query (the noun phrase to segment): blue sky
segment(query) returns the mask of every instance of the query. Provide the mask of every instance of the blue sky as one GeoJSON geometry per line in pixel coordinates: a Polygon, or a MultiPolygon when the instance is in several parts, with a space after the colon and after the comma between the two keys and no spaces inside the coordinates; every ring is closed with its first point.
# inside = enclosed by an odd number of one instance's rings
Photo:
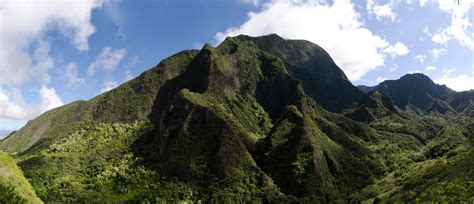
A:
{"type": "Polygon", "coordinates": [[[0,129],[17,129],[29,120],[50,109],[77,100],[87,100],[128,80],[159,63],[163,59],[184,49],[199,49],[206,42],[216,45],[229,35],[248,34],[253,36],[275,33],[289,39],[305,39],[318,44],[328,51],[354,84],[374,85],[386,79],[395,79],[407,73],[421,72],[431,77],[435,82],[444,84],[458,91],[474,89],[474,57],[473,12],[474,0],[460,0],[459,6],[455,0],[434,1],[420,0],[355,1],[343,0],[328,1],[320,0],[179,0],[175,1],[155,0],[122,1],[108,0],[61,1],[57,0],[8,0],[0,2],[0,129]]]}

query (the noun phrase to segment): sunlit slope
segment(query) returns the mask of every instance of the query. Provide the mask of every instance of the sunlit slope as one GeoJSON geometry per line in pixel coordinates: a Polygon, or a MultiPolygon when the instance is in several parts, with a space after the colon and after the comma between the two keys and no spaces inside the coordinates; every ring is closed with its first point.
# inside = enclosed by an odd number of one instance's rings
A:
{"type": "Polygon", "coordinates": [[[9,156],[5,154],[0,154],[0,203],[43,203],[36,195],[32,187],[28,181],[23,175],[22,171],[18,167],[13,159],[9,156]]]}
{"type": "Polygon", "coordinates": [[[146,119],[150,111],[156,95],[159,89],[166,81],[182,72],[190,61],[195,55],[197,51],[182,51],[163,61],[155,67],[145,72],[138,77],[110,91],[100,95],[88,101],[77,101],[67,105],[49,111],[29,122],[17,132],[0,142],[0,148],[13,153],[20,153],[31,148],[33,149],[44,144],[48,145],[50,140],[57,139],[60,135],[73,132],[80,126],[85,124],[98,122],[133,121],[140,119],[146,119]]]}

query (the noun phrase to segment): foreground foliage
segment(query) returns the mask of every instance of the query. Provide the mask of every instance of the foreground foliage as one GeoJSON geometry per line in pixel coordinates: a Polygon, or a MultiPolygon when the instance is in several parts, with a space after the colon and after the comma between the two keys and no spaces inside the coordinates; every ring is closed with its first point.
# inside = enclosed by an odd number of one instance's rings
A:
{"type": "Polygon", "coordinates": [[[49,148],[37,152],[32,155],[21,157],[20,165],[25,171],[25,175],[30,179],[38,194],[44,201],[61,203],[74,202],[96,203],[133,201],[184,200],[190,199],[192,195],[192,189],[186,185],[161,177],[153,171],[140,164],[140,158],[135,157],[129,149],[134,139],[150,130],[151,124],[138,121],[133,123],[104,123],[82,126],[76,131],[52,143],[49,148]]]}
{"type": "Polygon", "coordinates": [[[23,175],[22,171],[18,168],[14,160],[9,156],[5,154],[0,153],[0,203],[42,203],[40,199],[36,196],[35,192],[28,181],[23,175]]]}

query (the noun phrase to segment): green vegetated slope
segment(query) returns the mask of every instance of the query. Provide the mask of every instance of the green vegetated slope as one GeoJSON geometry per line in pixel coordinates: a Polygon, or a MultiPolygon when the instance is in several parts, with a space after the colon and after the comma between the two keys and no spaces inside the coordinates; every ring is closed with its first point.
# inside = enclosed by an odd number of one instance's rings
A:
{"type": "MultiPolygon", "coordinates": [[[[184,73],[163,86],[158,94],[151,117],[156,129],[143,143],[149,145],[138,145],[142,156],[151,162],[160,173],[186,181],[193,185],[203,186],[204,200],[219,201],[230,200],[246,202],[265,199],[269,201],[297,197],[315,201],[326,201],[342,199],[365,184],[365,177],[379,177],[383,172],[382,165],[372,153],[361,145],[357,136],[352,134],[353,129],[344,130],[332,122],[325,110],[321,108],[308,96],[304,93],[301,83],[288,74],[281,59],[259,50],[251,43],[241,43],[230,38],[216,48],[206,45],[196,57],[184,73]],[[278,121],[285,120],[288,115],[296,115],[291,121],[279,123],[278,121]],[[361,182],[356,184],[351,183],[354,179],[361,182]]],[[[364,124],[348,120],[356,128],[365,128],[364,124]]]]}
{"type": "Polygon", "coordinates": [[[357,120],[365,121],[384,136],[377,141],[369,144],[370,148],[383,157],[389,169],[387,174],[381,179],[366,187],[361,191],[352,195],[353,200],[358,202],[365,201],[377,202],[382,201],[389,202],[402,201],[407,202],[411,201],[430,202],[472,202],[474,198],[474,153],[473,149],[474,141],[474,121],[472,117],[464,113],[444,115],[438,112],[428,112],[422,116],[394,107],[389,97],[382,96],[378,91],[370,92],[365,103],[356,109],[348,112],[346,115],[357,120]]]}
{"type": "Polygon", "coordinates": [[[59,108],[49,111],[37,118],[29,122],[21,129],[0,142],[0,148],[4,149],[10,152],[15,152],[19,153],[37,148],[43,148],[42,144],[48,145],[50,141],[73,132],[82,125],[90,123],[103,122],[131,122],[141,119],[146,119],[151,109],[155,97],[159,89],[168,79],[172,78],[182,72],[192,58],[196,55],[197,51],[184,51],[174,55],[169,58],[164,60],[155,67],[145,72],[135,79],[131,80],[112,90],[96,97],[89,101],[77,101],[59,108]]]}
{"type": "Polygon", "coordinates": [[[335,112],[340,112],[345,108],[355,102],[359,102],[364,98],[364,94],[350,82],[344,73],[334,62],[327,52],[319,46],[308,41],[302,40],[290,40],[284,39],[275,34],[258,37],[251,37],[243,35],[234,38],[238,41],[252,41],[256,47],[280,58],[284,61],[286,69],[291,76],[301,81],[307,94],[317,101],[317,103],[327,110],[335,112]]]}
{"type": "Polygon", "coordinates": [[[42,203],[42,201],[36,196],[35,192],[30,184],[16,164],[14,160],[9,156],[0,152],[0,203],[42,203]]]}
{"type": "Polygon", "coordinates": [[[169,180],[159,175],[154,171],[142,166],[140,159],[134,156],[129,147],[139,136],[150,130],[151,124],[145,121],[137,121],[132,123],[102,123],[83,126],[74,132],[54,142],[49,146],[36,153],[20,158],[24,159],[19,164],[35,188],[37,195],[47,202],[69,203],[73,202],[94,203],[107,203],[148,201],[152,202],[179,200],[188,200],[193,192],[190,187],[178,181],[169,180]]]}
{"type": "Polygon", "coordinates": [[[382,82],[378,85],[373,87],[359,86],[362,91],[367,92],[373,91],[375,90],[386,96],[391,97],[395,104],[402,109],[411,109],[419,113],[434,111],[442,112],[443,114],[446,112],[461,112],[474,97],[474,90],[461,92],[456,92],[443,85],[439,85],[433,82],[429,77],[419,73],[412,74],[408,74],[396,80],[387,80],[382,82]]]}
{"type": "Polygon", "coordinates": [[[199,51],[184,51],[172,56],[138,77],[89,101],[79,101],[50,111],[35,119],[0,143],[1,148],[17,154],[18,163],[41,199],[46,202],[97,202],[104,203],[180,201],[227,202],[307,202],[387,201],[467,201],[473,197],[472,147],[473,143],[473,99],[469,92],[458,93],[448,90],[443,97],[432,97],[432,89],[416,88],[420,92],[425,91],[435,102],[423,107],[411,100],[403,107],[381,90],[365,94],[354,87],[322,48],[307,41],[287,40],[275,35],[255,38],[246,36],[228,38],[218,47],[206,45],[199,51]],[[344,114],[329,112],[327,109],[344,114]]]}

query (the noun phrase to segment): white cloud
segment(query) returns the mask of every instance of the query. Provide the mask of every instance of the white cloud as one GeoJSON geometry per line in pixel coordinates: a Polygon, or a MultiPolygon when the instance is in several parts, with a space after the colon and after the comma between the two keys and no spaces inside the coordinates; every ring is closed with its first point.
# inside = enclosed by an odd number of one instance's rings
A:
{"type": "Polygon", "coordinates": [[[420,7],[423,7],[427,4],[428,0],[419,0],[420,7]]]}
{"type": "Polygon", "coordinates": [[[425,26],[427,27],[424,27],[423,32],[424,33],[429,36],[433,36],[432,35],[429,30],[429,26],[425,26]]]}
{"type": "Polygon", "coordinates": [[[395,45],[391,45],[384,49],[384,52],[392,56],[392,57],[405,55],[409,53],[409,51],[407,47],[402,43],[401,42],[397,42],[395,45]]]}
{"type": "Polygon", "coordinates": [[[88,50],[88,38],[95,32],[95,28],[91,23],[91,14],[93,9],[100,7],[102,3],[98,0],[70,1],[8,0],[0,1],[0,61],[2,64],[0,67],[0,84],[15,85],[21,84],[33,77],[36,71],[41,73],[40,81],[44,82],[48,82],[49,78],[45,73],[54,64],[48,55],[49,46],[41,42],[44,33],[50,30],[58,29],[62,34],[71,39],[71,44],[75,46],[77,50],[82,51],[88,50]],[[39,41],[38,46],[38,56],[33,56],[37,66],[32,68],[32,58],[28,51],[32,43],[39,41]]]}
{"type": "Polygon", "coordinates": [[[268,34],[272,33],[276,33],[286,38],[297,39],[305,39],[318,44],[326,50],[340,67],[342,68],[350,80],[359,80],[368,72],[384,64],[386,54],[382,51],[391,45],[385,39],[373,33],[363,25],[360,18],[360,14],[354,9],[354,5],[349,0],[336,0],[333,5],[310,2],[284,2],[278,1],[264,4],[262,10],[256,13],[252,12],[248,14],[249,18],[246,22],[237,27],[230,28],[223,32],[218,33],[214,36],[217,42],[222,42],[226,36],[235,36],[240,34],[244,34],[256,36],[268,34]]]}
{"type": "Polygon", "coordinates": [[[110,70],[115,70],[122,59],[123,59],[127,52],[125,49],[115,49],[115,50],[110,47],[104,47],[99,55],[96,59],[88,68],[87,73],[89,76],[93,76],[95,73],[96,69],[100,68],[102,69],[112,71],[110,70]]]}
{"type": "Polygon", "coordinates": [[[429,52],[435,61],[437,59],[442,55],[443,55],[447,53],[447,50],[444,48],[440,48],[438,49],[434,48],[430,50],[429,51],[429,52]]]}
{"type": "Polygon", "coordinates": [[[134,77],[131,73],[131,72],[130,68],[131,69],[136,65],[142,62],[140,60],[139,58],[135,56],[135,57],[124,66],[125,70],[125,80],[128,81],[134,78],[134,77]]]}
{"type": "Polygon", "coordinates": [[[398,69],[399,66],[397,64],[393,64],[393,66],[388,70],[391,72],[392,72],[398,69]]]}
{"type": "Polygon", "coordinates": [[[423,72],[419,70],[415,70],[413,71],[409,71],[408,74],[418,73],[422,73],[423,72]]]}
{"type": "Polygon", "coordinates": [[[380,83],[388,79],[383,77],[378,77],[376,80],[377,83],[380,83]]]}
{"type": "Polygon", "coordinates": [[[251,4],[255,6],[258,6],[260,4],[260,0],[237,0],[237,2],[245,4],[251,4]]]}
{"type": "Polygon", "coordinates": [[[464,91],[474,89],[474,76],[464,75],[466,74],[463,74],[453,77],[444,76],[441,78],[435,80],[435,82],[439,84],[443,84],[456,91],[464,91]]]}
{"type": "Polygon", "coordinates": [[[413,60],[417,60],[421,63],[425,62],[423,61],[428,57],[425,55],[415,55],[417,56],[413,57],[413,60]]]}
{"type": "Polygon", "coordinates": [[[136,57],[133,57],[131,61],[130,61],[125,65],[124,66],[125,69],[128,70],[134,68],[132,67],[140,63],[141,63],[141,62],[139,58],[135,56],[136,57]]]}
{"type": "Polygon", "coordinates": [[[116,36],[121,39],[125,39],[126,38],[125,25],[125,19],[120,10],[119,5],[121,2],[121,0],[105,0],[105,2],[103,2],[107,5],[103,7],[105,12],[113,23],[116,29],[116,36]]]}
{"type": "Polygon", "coordinates": [[[428,66],[427,68],[426,66],[425,72],[433,71],[437,69],[435,66],[428,66]]]}
{"type": "Polygon", "coordinates": [[[41,97],[41,104],[38,110],[39,110],[39,114],[38,115],[43,113],[54,108],[58,107],[63,105],[63,103],[59,96],[56,93],[54,88],[49,88],[43,85],[39,91],[39,93],[41,97]]]}
{"type": "Polygon", "coordinates": [[[444,44],[453,39],[457,40],[460,44],[474,50],[474,35],[472,35],[472,24],[470,21],[469,12],[473,5],[474,5],[474,1],[470,0],[465,0],[459,1],[459,6],[457,1],[447,0],[438,0],[438,5],[440,10],[446,13],[451,14],[451,21],[450,25],[444,28],[437,31],[432,37],[432,41],[439,44],[444,44]]]}
{"type": "Polygon", "coordinates": [[[456,70],[453,68],[446,68],[442,70],[444,74],[444,77],[450,76],[448,75],[454,71],[456,70]]]}
{"type": "Polygon", "coordinates": [[[128,81],[134,78],[135,77],[131,74],[130,70],[126,70],[125,75],[125,80],[128,81]]]}
{"type": "Polygon", "coordinates": [[[25,111],[23,103],[21,99],[21,95],[19,90],[15,90],[11,91],[4,89],[0,87],[0,118],[21,119],[26,117],[26,111],[25,111]]]}
{"type": "Polygon", "coordinates": [[[35,77],[37,81],[38,79],[40,83],[47,84],[51,81],[50,77],[48,73],[49,69],[53,68],[55,62],[54,62],[53,58],[49,55],[50,49],[50,43],[41,39],[39,41],[38,39],[38,44],[36,49],[33,54],[33,60],[34,64],[32,68],[31,69],[31,75],[35,77]]]}
{"type": "Polygon", "coordinates": [[[376,19],[380,21],[384,19],[382,18],[387,18],[393,22],[395,20],[396,16],[396,15],[393,11],[394,4],[391,2],[388,3],[383,5],[375,4],[373,0],[368,0],[366,6],[367,11],[369,15],[370,15],[374,14],[376,17],[376,19]]]}
{"type": "Polygon", "coordinates": [[[192,46],[193,49],[199,50],[203,48],[204,44],[205,43],[199,42],[194,42],[192,46]]]}
{"type": "Polygon", "coordinates": [[[20,90],[13,88],[9,90],[0,87],[0,118],[5,118],[17,120],[28,120],[33,118],[49,110],[63,105],[62,101],[53,88],[49,88],[43,84],[38,92],[40,99],[41,103],[36,106],[30,106],[25,104],[22,98],[20,90]]]}
{"type": "Polygon", "coordinates": [[[65,75],[68,80],[68,86],[71,87],[77,85],[81,85],[85,83],[85,79],[79,76],[77,68],[77,65],[74,63],[69,63],[65,68],[65,75]]]}
{"type": "Polygon", "coordinates": [[[117,87],[118,85],[118,83],[112,80],[107,80],[104,84],[104,89],[103,87],[100,91],[100,93],[103,93],[111,90],[117,87]]]}

